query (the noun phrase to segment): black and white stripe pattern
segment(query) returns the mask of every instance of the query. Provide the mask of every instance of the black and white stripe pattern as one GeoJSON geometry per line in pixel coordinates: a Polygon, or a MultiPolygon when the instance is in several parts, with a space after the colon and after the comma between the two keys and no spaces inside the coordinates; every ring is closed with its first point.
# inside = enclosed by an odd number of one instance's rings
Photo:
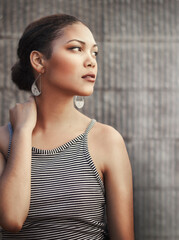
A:
{"type": "Polygon", "coordinates": [[[39,239],[51,239],[70,240],[74,239],[89,240],[97,240],[104,239],[107,232],[107,228],[105,218],[105,189],[101,178],[96,168],[88,150],[88,133],[93,126],[96,120],[92,119],[85,132],[63,145],[52,150],[43,150],[32,147],[31,191],[31,199],[29,213],[23,227],[19,233],[13,234],[2,229],[2,239],[39,239]]]}

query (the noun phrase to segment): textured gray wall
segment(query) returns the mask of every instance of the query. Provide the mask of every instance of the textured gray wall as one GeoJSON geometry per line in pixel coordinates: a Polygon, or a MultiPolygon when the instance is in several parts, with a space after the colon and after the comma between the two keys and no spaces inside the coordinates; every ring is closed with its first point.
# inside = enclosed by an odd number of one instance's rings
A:
{"type": "Polygon", "coordinates": [[[83,112],[101,122],[114,126],[124,137],[133,169],[134,189],[134,215],[136,240],[179,240],[179,109],[178,105],[179,101],[179,1],[175,0],[37,0],[0,0],[0,120],[0,124],[8,122],[8,108],[18,101],[22,101],[27,98],[27,94],[16,89],[10,78],[10,69],[16,58],[16,52],[17,42],[23,30],[28,23],[36,18],[50,14],[63,12],[75,15],[85,21],[94,33],[96,40],[100,44],[99,63],[99,71],[94,94],[86,99],[85,106],[83,112]]]}

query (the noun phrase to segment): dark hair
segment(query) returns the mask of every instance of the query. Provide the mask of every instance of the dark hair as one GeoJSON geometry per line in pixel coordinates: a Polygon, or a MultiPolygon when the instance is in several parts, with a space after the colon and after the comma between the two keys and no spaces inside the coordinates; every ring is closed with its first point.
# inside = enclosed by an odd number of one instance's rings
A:
{"type": "Polygon", "coordinates": [[[20,39],[18,44],[17,55],[19,60],[13,65],[11,69],[11,73],[12,81],[17,85],[19,89],[27,91],[31,91],[31,86],[35,80],[32,67],[30,61],[30,55],[31,51],[36,50],[44,54],[47,59],[51,58],[52,49],[51,42],[63,34],[63,29],[67,26],[77,22],[81,22],[79,19],[73,16],[65,14],[53,14],[55,15],[50,15],[36,20],[29,24],[25,29],[20,39]]]}

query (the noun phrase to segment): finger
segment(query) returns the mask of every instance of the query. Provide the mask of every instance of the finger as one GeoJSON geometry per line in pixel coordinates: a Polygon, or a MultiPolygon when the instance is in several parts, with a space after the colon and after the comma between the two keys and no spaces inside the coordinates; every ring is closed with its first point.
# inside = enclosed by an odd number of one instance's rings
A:
{"type": "Polygon", "coordinates": [[[32,95],[31,94],[28,100],[30,101],[34,100],[34,96],[32,95]]]}

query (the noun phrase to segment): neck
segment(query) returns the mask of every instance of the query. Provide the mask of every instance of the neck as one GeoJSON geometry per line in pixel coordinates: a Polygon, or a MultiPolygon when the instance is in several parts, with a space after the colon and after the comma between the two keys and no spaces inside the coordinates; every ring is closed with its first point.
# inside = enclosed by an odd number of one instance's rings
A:
{"type": "Polygon", "coordinates": [[[58,126],[60,125],[64,127],[64,126],[71,125],[74,121],[79,113],[74,107],[73,101],[73,97],[71,96],[67,96],[63,95],[59,96],[55,95],[45,96],[45,94],[35,98],[37,106],[37,119],[36,128],[40,129],[44,131],[50,129],[52,129],[52,126],[58,126]]]}

